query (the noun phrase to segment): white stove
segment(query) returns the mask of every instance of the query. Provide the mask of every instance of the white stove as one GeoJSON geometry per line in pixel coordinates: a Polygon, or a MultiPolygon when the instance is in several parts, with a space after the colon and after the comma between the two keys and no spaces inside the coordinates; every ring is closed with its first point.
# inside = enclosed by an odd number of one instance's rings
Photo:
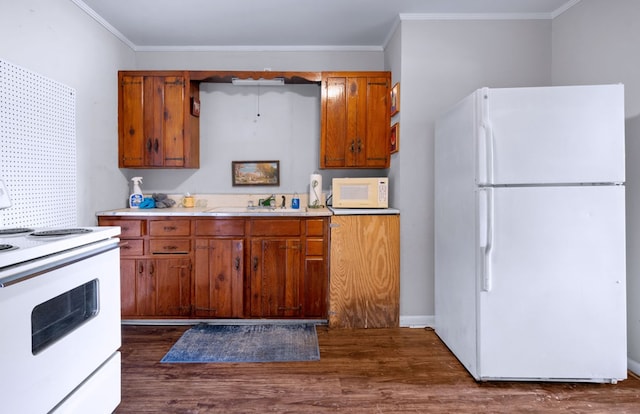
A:
{"type": "Polygon", "coordinates": [[[15,235],[5,234],[7,229],[0,229],[0,330],[4,333],[0,344],[0,384],[3,412],[46,413],[112,413],[120,402],[120,306],[119,227],[85,227],[70,229],[28,229],[15,235]]]}
{"type": "Polygon", "coordinates": [[[82,227],[71,229],[67,228],[55,229],[50,228],[42,229],[21,228],[9,229],[0,229],[0,273],[7,267],[12,267],[21,263],[34,260],[117,236],[121,233],[119,227],[82,227]],[[69,234],[58,236],[52,230],[60,231],[69,234]],[[21,230],[15,234],[11,232],[21,230]],[[77,233],[71,232],[70,230],[77,231],[77,233]]]}

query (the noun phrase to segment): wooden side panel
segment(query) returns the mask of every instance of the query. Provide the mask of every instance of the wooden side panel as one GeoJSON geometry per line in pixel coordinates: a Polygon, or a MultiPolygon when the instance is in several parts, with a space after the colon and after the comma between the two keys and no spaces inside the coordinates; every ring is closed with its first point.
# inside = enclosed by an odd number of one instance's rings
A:
{"type": "Polygon", "coordinates": [[[329,327],[364,328],[398,327],[399,323],[399,215],[386,215],[366,216],[332,216],[330,263],[331,261],[329,327]]]}

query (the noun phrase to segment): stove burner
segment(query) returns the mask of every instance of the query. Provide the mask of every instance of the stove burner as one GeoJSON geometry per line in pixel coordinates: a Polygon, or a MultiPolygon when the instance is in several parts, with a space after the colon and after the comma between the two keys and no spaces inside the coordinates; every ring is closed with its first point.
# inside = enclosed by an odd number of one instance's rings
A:
{"type": "Polygon", "coordinates": [[[0,236],[5,235],[13,235],[20,234],[29,233],[33,232],[33,229],[27,228],[9,228],[5,229],[0,229],[0,236]]]}
{"type": "Polygon", "coordinates": [[[0,244],[0,252],[2,252],[17,249],[17,247],[9,244],[0,244]]]}
{"type": "Polygon", "coordinates": [[[92,232],[92,229],[80,228],[69,228],[67,229],[60,229],[46,230],[38,231],[31,233],[31,236],[42,237],[51,237],[72,235],[88,233],[92,232]]]}

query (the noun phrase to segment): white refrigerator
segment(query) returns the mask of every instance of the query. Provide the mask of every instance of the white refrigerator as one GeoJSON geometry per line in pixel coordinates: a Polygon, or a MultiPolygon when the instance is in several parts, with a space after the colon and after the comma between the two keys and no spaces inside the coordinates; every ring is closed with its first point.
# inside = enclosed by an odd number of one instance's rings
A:
{"type": "Polygon", "coordinates": [[[624,85],[590,85],[586,86],[481,89],[461,101],[436,121],[435,148],[435,332],[477,381],[496,380],[614,382],[627,378],[626,330],[624,85]]]}

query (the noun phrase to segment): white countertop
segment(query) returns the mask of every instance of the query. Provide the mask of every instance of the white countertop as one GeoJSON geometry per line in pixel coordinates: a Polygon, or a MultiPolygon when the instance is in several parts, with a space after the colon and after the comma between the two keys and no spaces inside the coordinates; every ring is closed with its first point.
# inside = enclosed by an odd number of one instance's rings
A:
{"type": "Polygon", "coordinates": [[[328,207],[334,215],[400,215],[400,210],[393,208],[338,208],[328,207]]]}
{"type": "Polygon", "coordinates": [[[253,217],[279,217],[283,216],[300,217],[331,216],[332,212],[326,208],[304,208],[296,210],[290,209],[282,209],[276,208],[272,210],[260,211],[249,211],[244,207],[230,207],[206,208],[196,207],[192,208],[176,207],[174,208],[166,208],[138,209],[126,208],[97,212],[96,216],[179,216],[184,216],[188,217],[201,216],[205,217],[212,216],[230,216],[253,217]]]}

